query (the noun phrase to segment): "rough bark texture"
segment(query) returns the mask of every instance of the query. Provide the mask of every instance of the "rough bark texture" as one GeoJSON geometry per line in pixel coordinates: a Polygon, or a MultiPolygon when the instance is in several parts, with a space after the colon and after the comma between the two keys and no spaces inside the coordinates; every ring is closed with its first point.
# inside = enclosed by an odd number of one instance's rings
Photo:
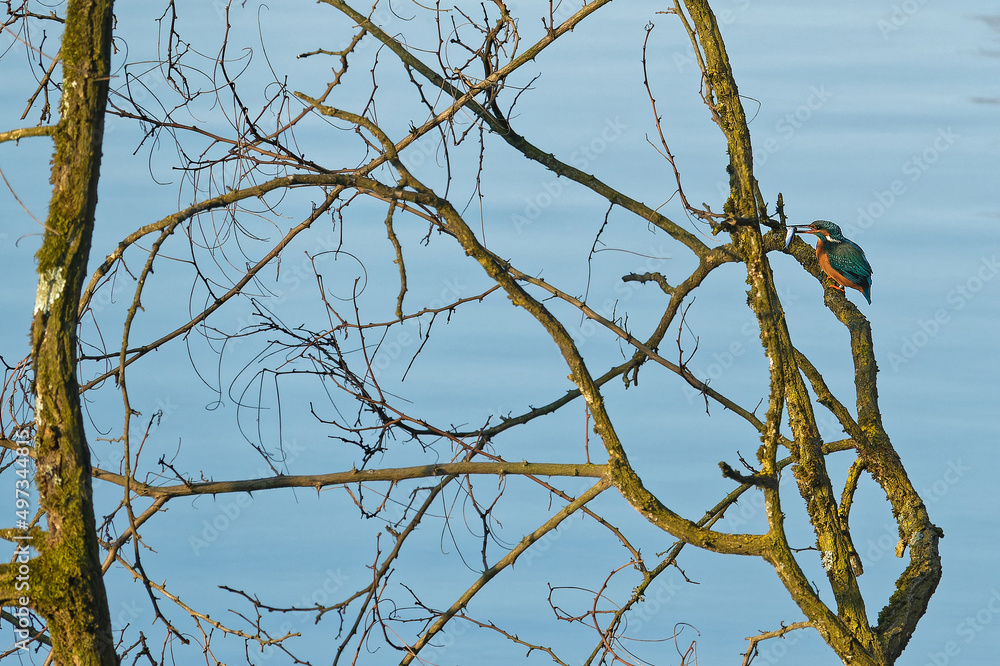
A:
{"type": "Polygon", "coordinates": [[[117,664],[100,560],[92,498],[90,453],[84,434],[77,377],[77,353],[78,303],[87,268],[94,222],[109,71],[113,3],[109,0],[72,0],[68,3],[62,50],[63,81],[59,124],[53,135],[55,146],[51,179],[53,189],[42,247],[37,255],[39,283],[31,335],[35,390],[37,484],[48,530],[33,541],[40,554],[31,563],[31,604],[47,621],[56,664],[117,664]]]}
{"type": "MultiPolygon", "coordinates": [[[[654,571],[645,570],[629,607],[686,544],[722,553],[760,557],[769,562],[807,620],[757,638],[768,638],[806,626],[816,629],[844,663],[883,666],[894,663],[907,644],[940,579],[939,530],[932,523],[881,423],[870,324],[842,294],[827,290],[826,304],[850,333],[855,369],[857,419],[831,394],[818,370],[793,347],[767,255],[779,246],[760,229],[767,210],[754,176],[750,131],[719,27],[707,0],[678,0],[673,7],[691,36],[704,77],[703,97],[728,142],[731,187],[724,224],[709,210],[715,229],[727,232],[732,242],[714,250],[663,215],[526,141],[498,111],[476,99],[610,0],[595,0],[549,31],[536,45],[466,89],[449,82],[399,41],[341,0],[321,0],[343,12],[392,51],[408,68],[454,99],[454,104],[395,143],[369,116],[326,105],[323,100],[296,93],[321,114],[353,124],[382,145],[380,155],[362,169],[288,174],[248,187],[234,187],[135,232],[112,253],[83,290],[94,223],[112,37],[112,0],[69,0],[61,54],[63,82],[58,126],[8,133],[7,139],[50,133],[54,140],[51,204],[38,260],[38,293],[31,334],[35,403],[37,483],[47,527],[30,533],[39,556],[30,561],[30,606],[45,618],[57,664],[116,664],[92,498],[91,476],[122,486],[126,495],[157,497],[149,516],[175,497],[351,483],[446,477],[439,487],[464,474],[592,476],[600,482],[524,539],[512,552],[487,568],[480,579],[422,633],[401,663],[410,663],[493,577],[590,499],[612,485],[646,520],[677,537],[679,543],[654,571]],[[154,232],[161,234],[145,262],[149,269],[162,241],[199,211],[225,208],[244,199],[302,185],[330,188],[328,203],[346,188],[395,205],[406,201],[459,243],[515,305],[533,316],[558,347],[576,387],[566,397],[488,430],[492,433],[556,409],[582,395],[608,457],[608,465],[580,464],[546,464],[472,460],[488,437],[481,432],[465,461],[407,467],[159,486],[135,481],[126,450],[124,474],[92,469],[81,412],[77,365],[79,318],[101,280],[133,242],[154,232]],[[658,327],[643,344],[612,320],[601,324],[637,349],[632,360],[600,379],[592,375],[571,332],[549,307],[547,295],[569,302],[595,321],[602,319],[584,303],[518,270],[487,247],[455,206],[409,172],[399,152],[465,108],[519,153],[661,228],[697,255],[701,266],[677,287],[660,283],[671,299],[658,327]],[[674,512],[649,491],[631,464],[600,389],[603,382],[632,368],[637,383],[639,365],[653,356],[686,296],[717,266],[737,260],[747,267],[747,304],[755,315],[770,371],[766,418],[742,412],[761,436],[759,468],[744,484],[697,523],[674,512]],[[861,471],[868,471],[886,493],[911,560],[874,625],[868,616],[857,579],[862,570],[849,533],[850,506],[861,471]],[[799,565],[803,559],[788,546],[778,488],[780,469],[790,464],[808,515],[835,603],[826,604],[799,565]],[[810,389],[818,402],[835,413],[851,440],[838,448],[858,451],[846,488],[838,496],[826,467],[827,447],[819,434],[810,389]],[[728,507],[750,486],[763,491],[768,522],[767,534],[734,534],[712,527],[728,507]],[[387,162],[399,176],[396,183],[380,183],[374,169],[387,162]],[[781,446],[790,449],[790,458],[778,460],[781,446]],[[781,434],[787,422],[793,440],[781,434]]],[[[126,328],[119,365],[84,384],[83,391],[115,377],[124,391],[126,367],[204,321],[280,254],[288,241],[326,209],[316,207],[308,219],[293,229],[223,296],[173,332],[149,344],[131,348],[126,328]]],[[[435,496],[433,492],[376,574],[357,621],[367,616],[376,587],[435,496]]],[[[401,286],[395,312],[402,322],[406,275],[390,208],[385,224],[397,258],[401,286]]],[[[16,600],[14,567],[0,564],[0,602],[16,600]]],[[[822,276],[812,253],[799,240],[790,251],[813,275],[822,276]]],[[[611,651],[620,612],[602,635],[602,648],[611,651]]],[[[281,642],[224,629],[213,620],[210,625],[268,646],[281,642]]],[[[140,301],[145,272],[135,291],[133,315],[140,301]]],[[[361,391],[354,398],[382,407],[361,391]]],[[[25,538],[19,531],[4,530],[5,538],[25,538]]],[[[128,532],[110,549],[113,555],[129,537],[128,532]]],[[[126,398],[124,434],[132,413],[126,398]]],[[[139,525],[129,511],[132,538],[139,525]]],[[[337,651],[337,661],[352,637],[348,636],[337,651]]],[[[718,396],[704,383],[705,395],[718,396]]]]}
{"type": "Polygon", "coordinates": [[[773,544],[764,554],[811,624],[846,664],[892,664],[902,652],[939,581],[942,569],[936,543],[942,532],[930,522],[924,504],[911,485],[900,460],[883,428],[877,402],[876,367],[868,321],[841,295],[827,293],[827,304],[851,332],[859,416],[857,425],[844,409],[838,415],[854,440],[860,461],[887,493],[905,543],[910,545],[911,563],[897,581],[897,591],[880,614],[877,628],[870,625],[857,579],[857,555],[850,538],[846,512],[840,513],[826,465],[816,421],[774,283],[758,221],[764,214],[764,204],[752,172],[753,162],[749,130],[716,18],[705,0],[685,1],[704,59],[706,100],[727,139],[730,158],[731,194],[726,210],[737,223],[729,230],[734,244],[740,251],[748,272],[748,302],[760,325],[761,339],[771,365],[771,385],[767,429],[760,457],[765,474],[774,468],[778,432],[785,406],[794,438],[792,453],[795,479],[808,512],[836,602],[836,613],[822,602],[796,562],[783,534],[776,490],[766,491],[773,544]]]}

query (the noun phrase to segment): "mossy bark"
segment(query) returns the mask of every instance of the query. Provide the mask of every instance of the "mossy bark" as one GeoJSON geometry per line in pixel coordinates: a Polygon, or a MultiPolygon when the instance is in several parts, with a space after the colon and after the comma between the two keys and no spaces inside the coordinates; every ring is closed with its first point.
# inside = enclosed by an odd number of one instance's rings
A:
{"type": "Polygon", "coordinates": [[[868,321],[843,299],[827,296],[827,304],[851,332],[859,417],[855,444],[860,461],[885,491],[900,525],[901,536],[910,544],[911,563],[897,582],[897,591],[879,615],[878,627],[871,626],[856,578],[857,555],[850,540],[846,519],[840,513],[822,450],[822,441],[775,286],[758,220],[765,210],[754,175],[750,135],[735,81],[716,20],[707,0],[684,0],[704,59],[705,95],[714,117],[727,139],[730,158],[731,196],[725,207],[733,220],[744,222],[730,226],[730,235],[748,269],[748,302],[759,323],[763,346],[770,362],[771,382],[766,430],[760,456],[764,475],[774,470],[776,447],[785,407],[793,435],[794,476],[808,512],[836,602],[835,612],[821,600],[799,567],[784,537],[776,490],[765,489],[772,543],[762,556],[771,563],[807,619],[846,664],[892,664],[901,653],[924,611],[942,573],[936,543],[942,532],[930,523],[925,507],[909,481],[900,460],[883,429],[877,403],[876,367],[868,321]]]}
{"type": "Polygon", "coordinates": [[[51,177],[53,189],[42,246],[37,255],[39,283],[31,335],[35,396],[37,484],[48,530],[32,543],[40,553],[31,563],[31,603],[46,620],[52,641],[54,661],[59,664],[117,664],[102,573],[92,497],[90,454],[84,433],[77,374],[78,303],[87,268],[94,223],[105,111],[109,81],[113,2],[109,0],[69,0],[62,46],[63,81],[59,123],[53,134],[55,146],[51,177]]]}

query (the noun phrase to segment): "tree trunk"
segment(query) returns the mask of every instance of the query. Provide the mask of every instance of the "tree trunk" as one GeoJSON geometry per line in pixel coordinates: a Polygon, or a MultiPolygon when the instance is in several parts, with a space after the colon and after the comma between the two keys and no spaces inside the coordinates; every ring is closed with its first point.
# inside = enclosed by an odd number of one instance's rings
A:
{"type": "Polygon", "coordinates": [[[42,246],[37,255],[39,281],[31,335],[35,401],[37,482],[41,507],[47,518],[48,532],[37,534],[32,544],[40,553],[31,563],[31,605],[47,620],[56,664],[117,664],[102,573],[92,497],[90,452],[84,434],[77,374],[78,303],[86,274],[94,223],[105,111],[109,81],[113,2],[109,0],[69,0],[62,46],[63,83],[51,176],[53,188],[42,246]]]}

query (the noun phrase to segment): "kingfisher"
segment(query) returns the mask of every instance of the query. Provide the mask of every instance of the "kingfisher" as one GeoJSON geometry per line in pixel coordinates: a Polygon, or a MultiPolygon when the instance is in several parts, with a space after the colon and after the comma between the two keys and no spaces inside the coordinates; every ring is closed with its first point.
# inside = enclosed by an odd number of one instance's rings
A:
{"type": "Polygon", "coordinates": [[[845,287],[850,287],[861,292],[870,305],[871,278],[873,271],[861,247],[843,235],[839,226],[831,221],[818,220],[808,225],[789,226],[786,244],[786,249],[796,232],[817,235],[816,256],[821,267],[832,281],[831,287],[843,292],[845,287]]]}

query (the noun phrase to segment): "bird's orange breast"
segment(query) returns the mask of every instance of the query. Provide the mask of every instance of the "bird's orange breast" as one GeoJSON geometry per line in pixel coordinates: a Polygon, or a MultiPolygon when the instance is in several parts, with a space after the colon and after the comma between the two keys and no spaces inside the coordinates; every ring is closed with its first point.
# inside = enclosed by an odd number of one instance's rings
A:
{"type": "Polygon", "coordinates": [[[829,260],[827,251],[821,238],[817,238],[816,256],[821,267],[825,273],[842,286],[850,287],[863,292],[862,287],[850,280],[832,266],[829,260]]]}

